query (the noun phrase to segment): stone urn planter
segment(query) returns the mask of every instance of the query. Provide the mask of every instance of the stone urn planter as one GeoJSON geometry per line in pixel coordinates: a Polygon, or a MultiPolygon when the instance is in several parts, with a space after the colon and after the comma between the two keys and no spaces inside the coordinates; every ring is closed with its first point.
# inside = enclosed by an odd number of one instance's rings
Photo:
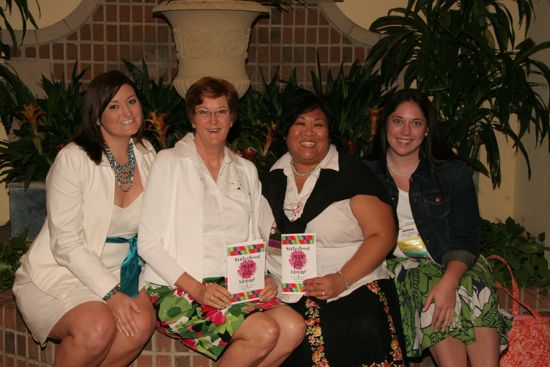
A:
{"type": "Polygon", "coordinates": [[[154,14],[162,14],[168,21],[172,29],[178,56],[178,71],[173,83],[179,94],[183,97],[190,85],[202,77],[207,76],[222,78],[232,83],[241,98],[251,84],[245,68],[250,34],[252,24],[257,17],[262,14],[268,14],[270,8],[253,1],[219,0],[174,0],[164,2],[154,8],[154,14]]]}

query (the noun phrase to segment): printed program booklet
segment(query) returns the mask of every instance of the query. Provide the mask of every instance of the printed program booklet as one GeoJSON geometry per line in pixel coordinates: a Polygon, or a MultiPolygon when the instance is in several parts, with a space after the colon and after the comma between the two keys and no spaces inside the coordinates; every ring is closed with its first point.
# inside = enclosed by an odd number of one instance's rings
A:
{"type": "Polygon", "coordinates": [[[265,262],[266,246],[262,240],[256,240],[227,246],[227,274],[226,281],[228,290],[232,295],[232,302],[237,303],[254,300],[258,299],[262,290],[265,286],[265,262]]]}
{"type": "Polygon", "coordinates": [[[317,276],[316,257],[316,235],[313,233],[307,233],[303,234],[281,234],[281,252],[282,274],[282,294],[296,294],[305,292],[303,280],[317,276]]]}

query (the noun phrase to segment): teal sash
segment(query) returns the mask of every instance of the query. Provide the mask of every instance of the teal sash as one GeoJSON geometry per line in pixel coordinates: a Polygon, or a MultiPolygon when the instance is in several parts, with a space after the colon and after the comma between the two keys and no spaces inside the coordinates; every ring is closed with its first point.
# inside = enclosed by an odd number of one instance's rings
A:
{"type": "Polygon", "coordinates": [[[129,248],[128,253],[122,263],[120,275],[121,280],[120,283],[120,290],[129,296],[133,297],[137,296],[139,289],[139,277],[141,269],[141,264],[137,250],[137,235],[131,238],[117,237],[107,237],[106,243],[117,244],[129,243],[129,248]]]}

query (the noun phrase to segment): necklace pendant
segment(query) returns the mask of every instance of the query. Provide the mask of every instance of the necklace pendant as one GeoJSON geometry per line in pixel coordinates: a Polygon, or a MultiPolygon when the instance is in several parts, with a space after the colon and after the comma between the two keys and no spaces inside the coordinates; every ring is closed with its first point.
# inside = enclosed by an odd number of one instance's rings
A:
{"type": "Polygon", "coordinates": [[[128,162],[124,164],[121,164],[117,162],[109,147],[106,144],[104,147],[104,151],[109,163],[115,174],[115,180],[119,188],[123,192],[128,192],[132,189],[134,180],[135,166],[136,163],[133,143],[129,141],[128,152],[128,162]]]}

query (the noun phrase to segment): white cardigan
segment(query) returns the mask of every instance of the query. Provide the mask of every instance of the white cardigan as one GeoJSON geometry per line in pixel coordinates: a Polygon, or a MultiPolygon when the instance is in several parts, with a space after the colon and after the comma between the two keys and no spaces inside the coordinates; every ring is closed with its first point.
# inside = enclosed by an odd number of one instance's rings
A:
{"type": "MultiPolygon", "coordinates": [[[[203,278],[204,242],[203,213],[203,200],[205,184],[201,181],[201,177],[193,158],[197,156],[193,134],[189,133],[172,148],[161,151],[153,165],[143,200],[142,218],[139,225],[138,248],[139,254],[146,263],[144,274],[145,280],[157,284],[174,286],[179,277],[186,272],[201,282],[203,278]]],[[[261,190],[256,168],[251,162],[240,157],[226,148],[224,153],[231,159],[231,163],[238,170],[242,185],[249,195],[250,214],[248,240],[259,239],[258,218],[261,190]]]]}
{"type": "MultiPolygon", "coordinates": [[[[70,143],[59,152],[48,174],[46,181],[46,194],[47,218],[40,232],[34,241],[30,249],[21,259],[21,265],[17,273],[26,272],[35,285],[46,293],[57,298],[63,298],[81,282],[101,298],[120,281],[103,265],[100,259],[105,243],[111,219],[114,203],[115,175],[104,155],[99,165],[92,161],[83,149],[74,143],[70,143]]],[[[144,145],[135,144],[135,157],[143,185],[145,185],[155,154],[154,147],[148,142],[144,141],[144,145]]]]}

